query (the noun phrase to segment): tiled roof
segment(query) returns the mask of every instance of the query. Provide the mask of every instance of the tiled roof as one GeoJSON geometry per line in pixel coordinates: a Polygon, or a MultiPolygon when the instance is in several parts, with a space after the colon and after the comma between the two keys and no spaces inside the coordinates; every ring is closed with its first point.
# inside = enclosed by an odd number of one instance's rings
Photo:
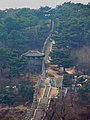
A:
{"type": "Polygon", "coordinates": [[[42,53],[38,51],[29,50],[29,51],[23,54],[24,56],[31,57],[36,57],[34,56],[39,57],[44,57],[45,56],[44,53],[42,53]]]}

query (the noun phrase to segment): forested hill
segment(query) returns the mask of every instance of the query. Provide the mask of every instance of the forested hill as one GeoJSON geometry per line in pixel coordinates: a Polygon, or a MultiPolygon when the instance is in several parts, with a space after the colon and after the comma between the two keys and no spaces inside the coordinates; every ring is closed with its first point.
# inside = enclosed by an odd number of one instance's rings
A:
{"type": "MultiPolygon", "coordinates": [[[[32,10],[28,8],[23,8],[21,9],[8,9],[1,11],[0,12],[0,46],[2,47],[9,48],[13,50],[17,50],[21,53],[22,53],[30,49],[34,49],[41,50],[46,37],[49,33],[50,29],[50,21],[47,21],[48,17],[45,17],[45,14],[43,8],[41,8],[38,10],[32,10]]],[[[48,7],[45,8],[49,9],[48,7]]]]}
{"type": "Polygon", "coordinates": [[[32,10],[28,8],[16,9],[12,9],[0,10],[0,104],[16,105],[23,104],[28,101],[31,105],[31,101],[33,100],[33,95],[34,89],[33,91],[34,81],[38,81],[38,74],[34,73],[34,75],[30,74],[29,72],[28,61],[26,58],[22,57],[21,56],[21,55],[29,50],[37,50],[42,51],[43,45],[45,40],[49,34],[51,29],[51,22],[49,16],[45,16],[46,14],[45,12],[51,9],[52,8],[46,7],[41,7],[40,9],[36,10],[32,10]]]}
{"type": "Polygon", "coordinates": [[[54,16],[55,20],[55,30],[52,37],[56,42],[56,48],[51,54],[52,60],[51,62],[55,64],[62,65],[64,67],[69,67],[73,65],[77,65],[83,68],[88,70],[90,67],[90,59],[89,61],[90,55],[90,4],[84,5],[80,3],[76,4],[69,2],[67,2],[60,6],[58,6],[56,7],[54,16]]]}
{"type": "Polygon", "coordinates": [[[52,39],[54,39],[56,44],[55,48],[51,53],[51,61],[53,64],[57,64],[58,66],[62,66],[65,68],[70,67],[74,65],[78,65],[90,73],[90,25],[90,4],[84,5],[80,3],[76,4],[69,2],[67,2],[62,5],[58,6],[57,7],[53,9],[46,6],[47,7],[42,7],[36,10],[27,8],[13,9],[0,10],[0,77],[2,77],[2,81],[9,79],[12,80],[12,78],[18,76],[23,73],[26,73],[28,64],[27,65],[27,60],[21,57],[22,54],[27,51],[31,49],[32,50],[37,50],[42,51],[43,45],[45,40],[49,34],[51,29],[51,20],[53,20],[55,24],[54,32],[52,34],[52,39]]]}
{"type": "MultiPolygon", "coordinates": [[[[37,50],[41,51],[45,40],[50,32],[51,26],[51,19],[55,21],[55,24],[54,33],[52,33],[52,37],[56,42],[56,48],[51,55],[53,61],[51,61],[55,64],[61,65],[65,67],[69,67],[75,64],[81,65],[88,66],[89,62],[90,52],[89,54],[90,46],[89,48],[90,42],[90,4],[84,5],[80,3],[76,4],[69,2],[67,2],[62,5],[58,6],[54,9],[52,9],[46,6],[47,7],[42,7],[36,10],[27,8],[16,9],[12,9],[0,10],[0,62],[2,63],[0,68],[5,67],[3,68],[10,66],[10,62],[15,58],[11,56],[14,56],[19,57],[21,54],[31,49],[37,50]],[[11,60],[11,61],[8,60],[8,56],[11,60]],[[62,56],[63,60],[60,60],[62,56]],[[4,58],[7,61],[3,61],[4,58]]],[[[18,62],[20,61],[19,59],[18,62]]]]}
{"type": "Polygon", "coordinates": [[[2,77],[3,72],[5,69],[9,69],[9,72],[10,76],[14,76],[21,73],[26,71],[27,69],[27,63],[26,59],[22,58],[21,59],[21,55],[29,50],[37,50],[42,51],[43,45],[45,40],[49,34],[51,29],[51,25],[50,16],[45,16],[47,11],[51,9],[52,8],[46,7],[41,7],[40,9],[36,10],[35,10],[28,8],[16,9],[12,9],[0,10],[0,74],[2,77]]]}

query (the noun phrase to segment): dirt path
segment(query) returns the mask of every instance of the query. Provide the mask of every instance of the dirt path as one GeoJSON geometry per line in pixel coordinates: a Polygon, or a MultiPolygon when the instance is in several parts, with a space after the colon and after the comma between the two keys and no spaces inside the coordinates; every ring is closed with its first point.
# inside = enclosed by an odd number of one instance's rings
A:
{"type": "Polygon", "coordinates": [[[59,78],[61,75],[58,74],[58,71],[56,71],[50,68],[47,69],[47,74],[48,74],[54,77],[55,78],[59,78]]]}

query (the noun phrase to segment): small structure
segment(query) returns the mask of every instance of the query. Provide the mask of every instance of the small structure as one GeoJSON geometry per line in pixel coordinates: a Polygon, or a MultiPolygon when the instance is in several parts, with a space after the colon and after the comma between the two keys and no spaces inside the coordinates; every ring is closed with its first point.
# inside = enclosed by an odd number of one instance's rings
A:
{"type": "Polygon", "coordinates": [[[45,56],[44,53],[38,52],[40,51],[29,50],[29,51],[23,54],[25,56],[29,58],[41,58],[45,56]]]}
{"type": "Polygon", "coordinates": [[[44,53],[42,53],[38,51],[29,50],[29,51],[23,54],[23,56],[27,57],[29,61],[29,70],[32,72],[37,72],[41,71],[42,67],[42,62],[44,57],[45,57],[44,53]]]}

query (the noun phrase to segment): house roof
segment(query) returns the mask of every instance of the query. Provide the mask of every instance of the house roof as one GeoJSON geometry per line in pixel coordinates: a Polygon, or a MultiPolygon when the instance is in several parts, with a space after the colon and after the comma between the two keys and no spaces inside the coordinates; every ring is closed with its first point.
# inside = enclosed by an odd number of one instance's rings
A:
{"type": "Polygon", "coordinates": [[[30,50],[22,55],[25,55],[23,56],[32,57],[44,57],[45,56],[44,53],[39,52],[39,51],[30,50]]]}

